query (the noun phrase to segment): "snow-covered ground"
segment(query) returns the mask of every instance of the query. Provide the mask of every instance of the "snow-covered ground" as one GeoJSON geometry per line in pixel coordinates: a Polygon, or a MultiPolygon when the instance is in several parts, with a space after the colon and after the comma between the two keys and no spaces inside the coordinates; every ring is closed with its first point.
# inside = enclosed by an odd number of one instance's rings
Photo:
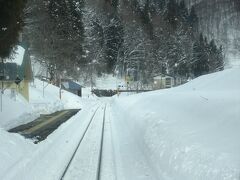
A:
{"type": "Polygon", "coordinates": [[[3,103],[2,112],[0,112],[0,179],[21,179],[19,180],[47,179],[51,180],[58,177],[61,173],[67,162],[72,154],[75,147],[78,142],[80,136],[79,131],[84,128],[90,117],[92,110],[98,102],[96,98],[93,100],[87,97],[87,94],[82,98],[66,91],[62,90],[62,99],[59,98],[59,88],[45,82],[35,79],[34,84],[31,85],[30,90],[30,101],[28,102],[18,93],[16,97],[12,97],[11,93],[6,89],[3,95],[3,103]],[[71,108],[82,109],[79,114],[76,115],[63,125],[43,142],[36,145],[30,140],[24,138],[18,134],[8,133],[7,130],[14,127],[31,121],[43,114],[51,113],[63,109],[69,109],[71,108]],[[44,93],[43,94],[43,86],[44,87],[44,93]]]}
{"type": "MultiPolygon", "coordinates": [[[[49,84],[45,89],[44,98],[42,88],[47,84],[37,80],[30,88],[30,103],[26,102],[19,94],[15,100],[6,90],[3,96],[3,112],[0,112],[0,179],[40,180],[44,179],[57,180],[66,165],[95,109],[98,104],[107,103],[105,143],[103,154],[109,154],[103,163],[106,167],[102,171],[107,173],[103,176],[105,180],[117,179],[122,180],[144,180],[160,179],[170,180],[239,180],[240,176],[240,130],[240,68],[235,68],[200,77],[180,87],[128,96],[124,95],[101,99],[90,95],[89,88],[83,89],[83,99],[65,91],[61,94],[63,99],[59,100],[59,89],[49,84]],[[8,133],[7,129],[26,122],[31,121],[42,113],[48,113],[65,108],[81,108],[82,110],[50,135],[46,140],[38,144],[34,144],[31,140],[28,140],[17,134],[8,133]]],[[[97,87],[108,88],[114,87],[121,82],[112,77],[97,81],[97,87]]],[[[73,171],[73,175],[78,173],[73,171]]]]}
{"type": "Polygon", "coordinates": [[[34,83],[30,84],[30,99],[28,103],[20,94],[16,94],[16,96],[12,96],[10,90],[5,90],[3,95],[2,106],[3,111],[1,112],[1,116],[0,127],[5,129],[9,129],[16,126],[33,120],[40,116],[40,114],[46,114],[50,113],[67,108],[79,108],[83,105],[84,101],[81,101],[79,97],[73,94],[66,91],[62,90],[62,98],[60,101],[59,88],[57,87],[42,81],[35,79],[34,83]]]}
{"type": "Polygon", "coordinates": [[[122,79],[117,78],[116,76],[108,75],[104,74],[101,78],[97,78],[96,80],[96,84],[95,88],[100,89],[108,89],[106,90],[110,89],[114,90],[118,88],[118,86],[125,86],[125,81],[122,79]]]}
{"type": "MultiPolygon", "coordinates": [[[[120,160],[129,162],[134,161],[134,158],[138,159],[138,157],[130,156],[124,159],[124,151],[131,152],[133,142],[137,145],[137,152],[141,151],[142,157],[144,156],[155,175],[156,179],[193,180],[239,180],[240,176],[240,142],[238,139],[240,135],[240,69],[236,68],[200,77],[182,86],[173,89],[163,90],[140,94],[129,97],[115,98],[112,103],[113,125],[118,133],[115,137],[120,140],[115,142],[123,141],[126,145],[118,144],[119,152],[122,152],[123,156],[120,160]],[[126,137],[127,132],[132,137],[126,137]]],[[[121,170],[132,176],[124,179],[134,179],[134,173],[125,166],[124,162],[120,162],[123,164],[121,170]]]]}

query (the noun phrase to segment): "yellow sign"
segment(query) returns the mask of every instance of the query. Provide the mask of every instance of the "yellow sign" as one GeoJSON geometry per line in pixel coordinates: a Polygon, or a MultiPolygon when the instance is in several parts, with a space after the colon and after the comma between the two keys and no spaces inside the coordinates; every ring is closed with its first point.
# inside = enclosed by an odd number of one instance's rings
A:
{"type": "Polygon", "coordinates": [[[129,76],[125,76],[125,81],[128,82],[133,81],[133,78],[129,76]]]}

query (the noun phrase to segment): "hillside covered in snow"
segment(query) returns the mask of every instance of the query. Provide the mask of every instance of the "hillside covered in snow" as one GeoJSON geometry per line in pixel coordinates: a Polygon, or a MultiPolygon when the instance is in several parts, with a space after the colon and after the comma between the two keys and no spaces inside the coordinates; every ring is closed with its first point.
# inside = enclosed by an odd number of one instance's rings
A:
{"type": "Polygon", "coordinates": [[[239,46],[240,40],[239,29],[240,25],[239,20],[240,14],[239,12],[240,8],[240,4],[238,0],[185,0],[186,3],[190,8],[193,4],[195,8],[199,17],[200,29],[204,34],[210,37],[215,39],[219,45],[223,45],[225,51],[226,61],[226,66],[236,66],[240,64],[238,57],[239,57],[239,46]]]}

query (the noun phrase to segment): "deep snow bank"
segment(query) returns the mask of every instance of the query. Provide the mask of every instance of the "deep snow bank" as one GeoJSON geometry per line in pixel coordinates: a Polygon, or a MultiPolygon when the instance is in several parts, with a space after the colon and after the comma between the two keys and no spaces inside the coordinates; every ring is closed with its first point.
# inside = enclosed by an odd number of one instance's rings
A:
{"type": "Polygon", "coordinates": [[[41,114],[50,113],[64,108],[64,104],[63,101],[60,101],[58,95],[59,94],[57,88],[52,85],[48,85],[44,90],[44,97],[43,94],[43,85],[46,86],[46,82],[45,85],[40,81],[36,79],[34,85],[31,85],[29,91],[30,95],[29,96],[30,99],[28,103],[20,94],[16,94],[14,97],[8,89],[4,91],[3,98],[3,102],[2,112],[0,112],[0,127],[1,127],[7,130],[21,124],[26,123],[35,119],[41,114]]]}
{"type": "Polygon", "coordinates": [[[79,130],[81,133],[81,128],[86,127],[81,123],[87,123],[92,113],[92,108],[96,102],[89,98],[83,99],[69,92],[62,90],[62,99],[59,98],[59,88],[36,79],[30,88],[30,102],[25,101],[19,94],[14,97],[12,97],[10,90],[5,90],[3,97],[3,110],[0,114],[0,179],[52,179],[57,179],[57,176],[67,162],[74,149],[74,147],[79,138],[79,130]],[[18,125],[31,121],[38,117],[41,114],[50,113],[64,108],[66,109],[71,108],[81,108],[82,110],[68,121],[61,125],[58,129],[48,136],[46,140],[36,145],[31,141],[33,140],[26,139],[19,134],[8,133],[7,130],[18,125]],[[61,156],[64,151],[67,156],[61,156]],[[44,90],[44,95],[43,92],[43,86],[44,90]]]}
{"type": "Polygon", "coordinates": [[[115,118],[116,121],[124,121],[126,126],[133,136],[128,138],[134,138],[138,144],[141,144],[141,148],[143,152],[149,159],[159,176],[163,175],[170,179],[179,180],[239,180],[240,176],[240,143],[239,139],[240,135],[240,69],[236,68],[200,77],[180,87],[166,90],[162,90],[126,97],[115,98],[112,105],[115,118]]]}
{"type": "Polygon", "coordinates": [[[2,106],[2,112],[0,112],[0,128],[4,128],[6,130],[28,122],[32,121],[42,114],[46,114],[54,112],[60,110],[64,109],[79,108],[83,107],[89,100],[82,101],[80,97],[66,91],[62,90],[61,93],[62,98],[60,100],[59,88],[55,86],[39,80],[35,78],[34,84],[31,84],[29,89],[30,99],[28,103],[19,93],[14,98],[9,90],[5,90],[2,99],[3,108],[2,106]]]}

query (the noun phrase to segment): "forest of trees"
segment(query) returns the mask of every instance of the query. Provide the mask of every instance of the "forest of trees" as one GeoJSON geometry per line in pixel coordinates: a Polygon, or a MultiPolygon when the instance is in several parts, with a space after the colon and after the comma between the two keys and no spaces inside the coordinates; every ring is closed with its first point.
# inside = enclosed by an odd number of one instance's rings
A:
{"type": "Polygon", "coordinates": [[[240,24],[239,18],[240,16],[240,1],[238,0],[185,0],[187,7],[195,6],[197,14],[199,18],[199,27],[200,31],[204,33],[209,39],[215,39],[217,44],[223,45],[224,54],[226,55],[225,62],[226,66],[231,66],[232,58],[236,58],[237,62],[240,52],[239,43],[240,45],[240,32],[239,34],[240,24]]]}
{"type": "MultiPolygon", "coordinates": [[[[202,33],[201,24],[194,5],[186,5],[184,1],[168,0],[100,0],[96,1],[92,0],[60,0],[56,1],[52,0],[32,0],[27,2],[24,12],[24,19],[25,25],[23,29],[23,39],[28,44],[31,55],[47,68],[50,75],[50,81],[58,77],[64,72],[68,76],[75,78],[83,78],[87,81],[89,76],[93,74],[111,73],[124,76],[129,75],[144,83],[148,82],[154,76],[160,73],[164,73],[169,74],[175,77],[192,78],[212,72],[222,70],[224,66],[224,62],[223,47],[218,45],[213,38],[202,33]]],[[[2,52],[4,48],[0,47],[2,58],[10,52],[2,52]]],[[[16,33],[21,29],[22,25],[20,18],[18,25],[16,33]]],[[[16,41],[16,36],[11,36],[15,38],[11,41],[9,46],[13,46],[16,41]]],[[[24,3],[24,0],[18,1],[21,8],[24,3]]],[[[3,33],[5,26],[1,26],[1,33],[3,33]]],[[[6,1],[1,0],[0,2],[7,4],[6,1]]]]}

